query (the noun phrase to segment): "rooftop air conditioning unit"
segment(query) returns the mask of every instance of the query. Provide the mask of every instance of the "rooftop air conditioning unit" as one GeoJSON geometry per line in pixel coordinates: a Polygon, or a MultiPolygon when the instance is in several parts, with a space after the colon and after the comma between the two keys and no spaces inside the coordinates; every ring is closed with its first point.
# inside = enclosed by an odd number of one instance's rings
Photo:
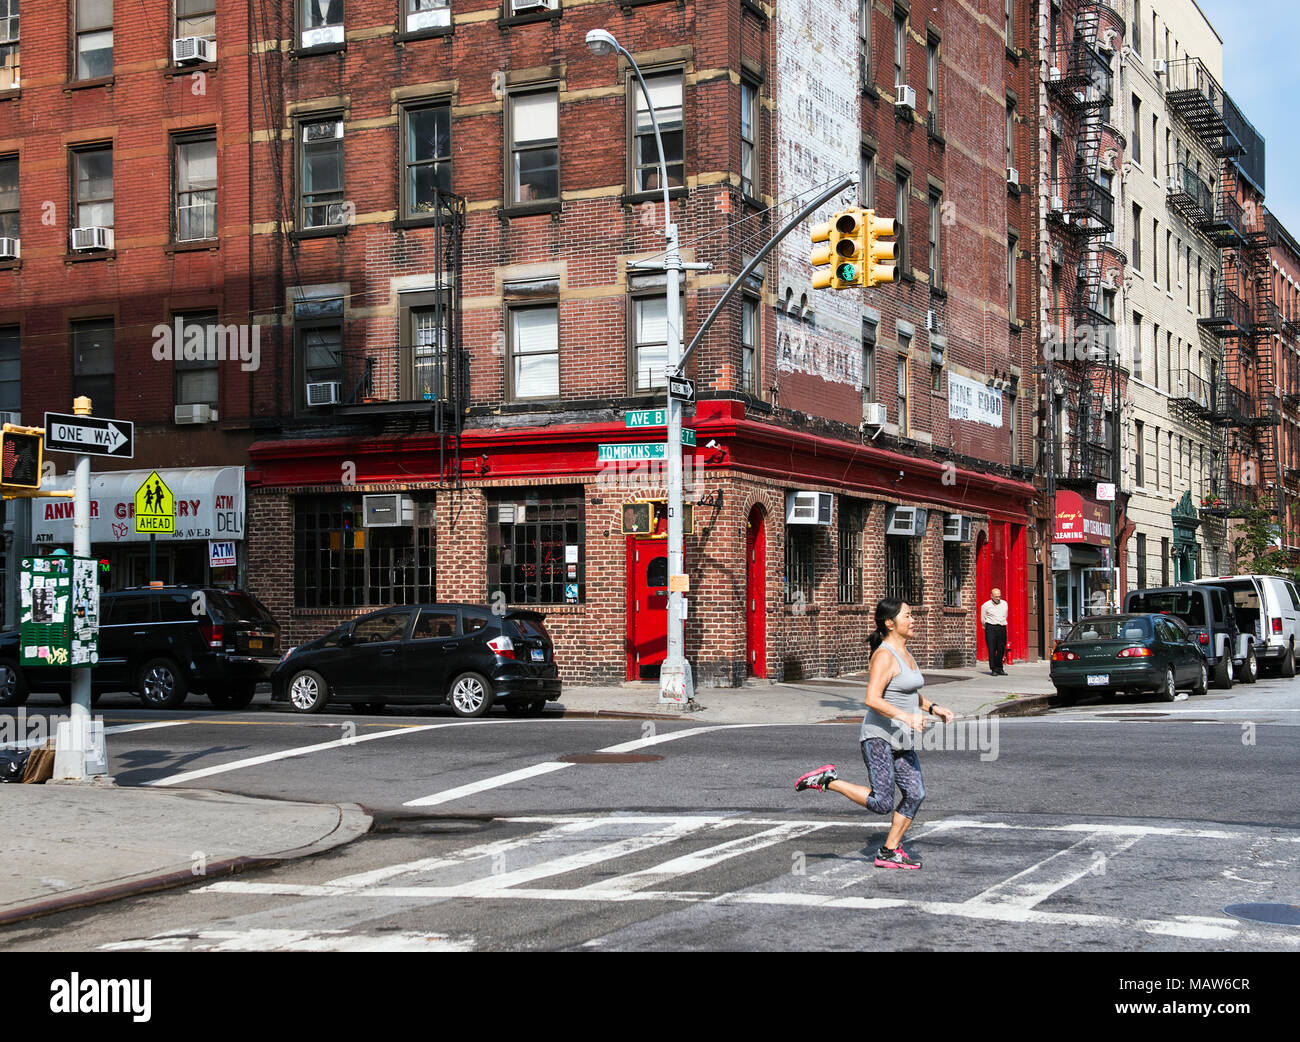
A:
{"type": "Polygon", "coordinates": [[[310,143],[328,140],[336,140],[344,137],[344,125],[342,121],[328,121],[305,124],[303,128],[303,143],[310,143]]]}
{"type": "Polygon", "coordinates": [[[215,41],[202,37],[191,36],[173,39],[173,60],[176,65],[198,62],[215,62],[216,54],[215,41]]]}
{"type": "Polygon", "coordinates": [[[972,521],[973,519],[969,516],[958,514],[946,514],[943,537],[943,541],[948,542],[968,543],[971,539],[972,521]]]}
{"type": "Polygon", "coordinates": [[[931,309],[927,311],[927,320],[926,327],[928,332],[932,334],[938,334],[940,330],[939,318],[936,310],[931,309]]]}
{"type": "Polygon", "coordinates": [[[927,511],[923,508],[899,506],[891,506],[887,511],[885,535],[890,535],[910,537],[920,537],[924,535],[927,517],[927,511]]]}
{"type": "Polygon", "coordinates": [[[18,259],[20,256],[20,239],[9,237],[0,237],[0,259],[18,259]]]}
{"type": "Polygon", "coordinates": [[[1165,74],[1167,70],[1167,61],[1163,59],[1153,59],[1152,64],[1152,70],[1155,75],[1159,76],[1165,74]]]}
{"type": "Polygon", "coordinates": [[[114,241],[112,228],[96,227],[73,228],[70,235],[71,249],[75,251],[108,250],[113,248],[114,241]]]}
{"type": "Polygon", "coordinates": [[[363,523],[365,528],[386,527],[398,527],[411,524],[414,519],[414,505],[410,496],[394,493],[390,494],[363,495],[363,523]]]}
{"type": "Polygon", "coordinates": [[[340,381],[327,381],[325,382],[311,382],[306,385],[307,406],[312,407],[318,407],[339,404],[340,381]]]}
{"type": "Polygon", "coordinates": [[[1020,177],[1018,169],[1010,166],[1007,170],[1007,180],[1009,185],[1019,187],[1020,183],[1020,177]]]}
{"type": "Polygon", "coordinates": [[[518,14],[541,9],[544,10],[554,10],[557,8],[558,0],[512,0],[512,12],[518,14]]]}
{"type": "Polygon", "coordinates": [[[344,25],[338,25],[330,25],[304,30],[301,36],[301,45],[303,49],[344,43],[344,25]]]}
{"type": "Polygon", "coordinates": [[[174,407],[174,421],[176,425],[198,424],[211,422],[217,419],[217,411],[207,404],[181,404],[174,407]]]}
{"type": "Polygon", "coordinates": [[[914,88],[905,84],[897,84],[895,88],[896,98],[895,107],[907,108],[915,111],[916,107],[916,92],[914,88]]]}
{"type": "Polygon", "coordinates": [[[786,495],[786,523],[790,524],[830,526],[833,508],[833,497],[831,493],[808,491],[788,491],[786,495]]]}
{"type": "Polygon", "coordinates": [[[883,427],[887,421],[887,409],[883,403],[863,403],[863,425],[871,427],[883,427]]]}

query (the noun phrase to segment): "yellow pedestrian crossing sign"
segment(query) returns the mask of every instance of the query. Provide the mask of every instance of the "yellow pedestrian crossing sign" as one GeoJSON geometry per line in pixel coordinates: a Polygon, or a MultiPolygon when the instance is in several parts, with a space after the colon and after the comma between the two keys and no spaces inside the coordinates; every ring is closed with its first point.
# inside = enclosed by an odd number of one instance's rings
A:
{"type": "Polygon", "coordinates": [[[174,534],[175,528],[175,499],[171,490],[155,471],[137,488],[134,499],[134,529],[136,533],[153,534],[161,533],[174,534]]]}

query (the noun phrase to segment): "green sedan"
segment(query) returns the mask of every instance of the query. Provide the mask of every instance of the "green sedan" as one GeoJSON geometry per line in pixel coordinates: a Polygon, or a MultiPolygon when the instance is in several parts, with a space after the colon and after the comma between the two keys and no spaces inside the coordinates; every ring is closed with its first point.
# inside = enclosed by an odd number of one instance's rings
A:
{"type": "Polygon", "coordinates": [[[1208,687],[1208,667],[1199,646],[1178,619],[1164,614],[1130,614],[1089,617],[1081,620],[1055,648],[1050,662],[1050,675],[1061,701],[1068,704],[1093,691],[1109,698],[1119,692],[1153,692],[1163,701],[1174,702],[1179,688],[1203,695],[1208,687]]]}

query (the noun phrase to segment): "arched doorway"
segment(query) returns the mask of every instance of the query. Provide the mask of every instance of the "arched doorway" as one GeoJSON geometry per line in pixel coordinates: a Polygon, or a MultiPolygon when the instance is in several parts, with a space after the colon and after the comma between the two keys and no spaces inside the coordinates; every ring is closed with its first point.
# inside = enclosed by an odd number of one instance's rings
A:
{"type": "Polygon", "coordinates": [[[767,677],[766,664],[766,546],[764,509],[756,504],[749,513],[746,532],[746,575],[745,598],[746,640],[746,672],[749,677],[762,678],[767,677]]]}

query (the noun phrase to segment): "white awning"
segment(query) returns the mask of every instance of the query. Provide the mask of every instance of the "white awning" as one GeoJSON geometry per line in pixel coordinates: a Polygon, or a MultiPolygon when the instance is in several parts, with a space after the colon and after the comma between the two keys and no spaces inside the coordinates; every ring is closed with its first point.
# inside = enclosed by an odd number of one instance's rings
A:
{"type": "MultiPolygon", "coordinates": [[[[166,468],[156,471],[174,495],[176,503],[175,532],[156,535],[159,542],[179,542],[195,540],[244,540],[244,467],[166,468]]],[[[133,521],[135,493],[153,471],[143,470],[91,474],[91,544],[148,542],[148,534],[135,534],[133,521]]],[[[73,500],[66,498],[30,499],[33,544],[73,545],[73,500]]],[[[63,474],[43,482],[42,489],[70,490],[74,483],[73,474],[63,474]]]]}

